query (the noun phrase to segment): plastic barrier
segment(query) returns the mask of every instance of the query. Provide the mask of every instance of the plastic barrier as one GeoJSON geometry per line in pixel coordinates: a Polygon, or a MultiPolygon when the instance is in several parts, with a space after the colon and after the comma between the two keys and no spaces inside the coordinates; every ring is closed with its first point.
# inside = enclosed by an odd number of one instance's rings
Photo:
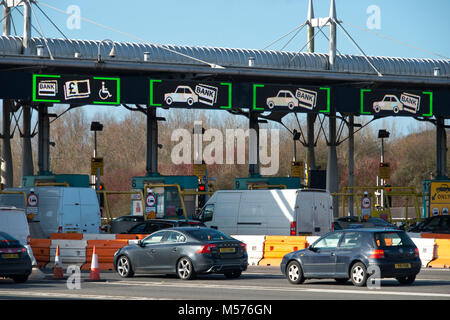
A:
{"type": "Polygon", "coordinates": [[[81,266],[86,263],[86,252],[87,240],[68,240],[52,239],[50,249],[50,264],[52,267],[55,260],[56,248],[59,244],[60,250],[60,260],[64,268],[68,265],[76,265],[81,266]]]}
{"type": "Polygon", "coordinates": [[[257,264],[264,266],[279,266],[284,255],[290,252],[300,250],[306,248],[307,246],[306,236],[266,236],[264,246],[264,255],[262,260],[257,264]]]}
{"type": "Polygon", "coordinates": [[[435,257],[435,240],[433,239],[411,238],[417,247],[419,251],[420,258],[422,263],[422,267],[427,267],[428,263],[434,259],[435,257]]]}
{"type": "Polygon", "coordinates": [[[118,249],[128,245],[128,240],[124,239],[120,240],[88,240],[86,248],[86,263],[80,268],[83,270],[90,270],[91,262],[92,260],[93,248],[95,245],[97,251],[99,267],[100,270],[113,270],[113,262],[114,254],[118,249]]]}
{"type": "Polygon", "coordinates": [[[450,268],[450,239],[435,239],[436,245],[436,255],[437,255],[436,259],[428,263],[428,267],[437,268],[450,268]]]}
{"type": "Polygon", "coordinates": [[[450,239],[450,234],[444,234],[426,233],[422,233],[421,236],[421,238],[425,238],[440,239],[450,239]]]}
{"type": "Polygon", "coordinates": [[[51,233],[50,235],[50,239],[70,240],[82,240],[84,235],[85,234],[79,233],[51,233]]]}
{"type": "Polygon", "coordinates": [[[265,236],[256,236],[236,235],[232,235],[232,237],[243,242],[247,245],[248,263],[250,265],[258,265],[259,261],[263,258],[264,250],[264,246],[265,236]]]}
{"type": "Polygon", "coordinates": [[[37,263],[37,267],[40,268],[45,268],[45,266],[49,263],[50,259],[50,251],[51,241],[53,240],[47,239],[31,239],[30,241],[30,245],[37,263]]]}

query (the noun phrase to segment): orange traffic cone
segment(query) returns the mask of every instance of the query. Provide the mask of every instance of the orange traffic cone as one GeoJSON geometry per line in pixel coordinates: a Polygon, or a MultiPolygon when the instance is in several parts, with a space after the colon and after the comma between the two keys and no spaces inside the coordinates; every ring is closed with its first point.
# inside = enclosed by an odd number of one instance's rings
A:
{"type": "Polygon", "coordinates": [[[54,270],[53,279],[62,279],[64,278],[62,266],[60,258],[60,250],[59,245],[57,245],[56,252],[54,270]]]}
{"type": "Polygon", "coordinates": [[[96,252],[96,248],[94,245],[93,250],[93,252],[91,264],[90,275],[90,280],[100,280],[100,272],[98,262],[98,256],[96,252]]]}

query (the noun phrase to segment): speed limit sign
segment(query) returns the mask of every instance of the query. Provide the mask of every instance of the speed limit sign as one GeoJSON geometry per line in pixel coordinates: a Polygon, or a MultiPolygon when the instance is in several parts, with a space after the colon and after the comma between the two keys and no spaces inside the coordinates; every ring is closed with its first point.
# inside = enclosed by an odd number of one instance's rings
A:
{"type": "Polygon", "coordinates": [[[34,193],[30,193],[27,198],[27,206],[32,207],[37,207],[38,203],[38,195],[34,193]]]}
{"type": "Polygon", "coordinates": [[[146,197],[145,204],[146,202],[146,207],[155,207],[156,203],[156,197],[153,193],[149,193],[146,197]]]}

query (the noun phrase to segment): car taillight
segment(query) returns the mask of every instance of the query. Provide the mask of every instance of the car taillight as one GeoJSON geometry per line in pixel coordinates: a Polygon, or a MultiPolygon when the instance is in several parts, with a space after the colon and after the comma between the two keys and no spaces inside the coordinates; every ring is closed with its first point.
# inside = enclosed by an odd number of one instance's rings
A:
{"type": "Polygon", "coordinates": [[[384,250],[380,249],[375,249],[377,250],[373,250],[369,257],[369,258],[373,259],[377,259],[384,258],[384,250]]]}
{"type": "Polygon", "coordinates": [[[290,234],[291,236],[295,236],[296,234],[296,223],[295,221],[291,221],[290,224],[290,234]]]}
{"type": "Polygon", "coordinates": [[[331,231],[334,231],[334,222],[332,222],[331,225],[331,231]]]}
{"type": "Polygon", "coordinates": [[[240,246],[243,250],[245,252],[247,252],[247,244],[245,243],[241,243],[240,246]]]}
{"type": "Polygon", "coordinates": [[[21,251],[23,253],[27,252],[26,251],[26,248],[22,248],[21,251]]]}
{"type": "Polygon", "coordinates": [[[418,248],[415,248],[415,257],[419,258],[420,257],[419,250],[418,248]]]}
{"type": "Polygon", "coordinates": [[[26,239],[26,244],[29,245],[30,245],[31,241],[31,238],[29,234],[26,239]]]}
{"type": "Polygon", "coordinates": [[[58,229],[58,233],[62,233],[62,226],[59,226],[58,229]]]}
{"type": "Polygon", "coordinates": [[[206,244],[208,245],[204,245],[196,252],[201,254],[206,253],[211,253],[211,248],[215,248],[217,246],[214,244],[206,244]]]}

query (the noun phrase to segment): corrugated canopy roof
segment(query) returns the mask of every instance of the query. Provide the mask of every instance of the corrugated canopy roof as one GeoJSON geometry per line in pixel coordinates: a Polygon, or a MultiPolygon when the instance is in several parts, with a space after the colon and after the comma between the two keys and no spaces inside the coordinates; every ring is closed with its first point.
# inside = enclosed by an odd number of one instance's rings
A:
{"type": "MultiPolygon", "coordinates": [[[[248,59],[253,56],[255,63],[254,68],[296,71],[328,71],[328,54],[312,53],[241,49],[209,47],[141,44],[125,42],[114,42],[115,52],[114,58],[108,56],[113,44],[108,42],[85,40],[46,39],[47,43],[54,58],[58,58],[78,60],[89,59],[97,59],[99,45],[101,54],[103,60],[112,61],[144,62],[144,53],[150,53],[150,62],[162,64],[181,65],[203,65],[202,61],[228,68],[248,67],[248,59]],[[81,58],[75,58],[76,51],[81,58]],[[198,60],[188,58],[192,57],[198,60]]],[[[440,77],[450,77],[450,60],[444,60],[384,57],[367,57],[371,62],[383,75],[432,77],[436,68],[440,68],[440,77]]],[[[337,55],[333,72],[356,74],[376,74],[375,70],[370,66],[365,57],[354,55],[337,55]]],[[[23,56],[22,37],[0,36],[0,55],[7,56],[23,56]]],[[[46,42],[41,38],[32,38],[30,45],[30,55],[36,56],[36,46],[43,46],[45,56],[49,56],[46,42]]]]}

